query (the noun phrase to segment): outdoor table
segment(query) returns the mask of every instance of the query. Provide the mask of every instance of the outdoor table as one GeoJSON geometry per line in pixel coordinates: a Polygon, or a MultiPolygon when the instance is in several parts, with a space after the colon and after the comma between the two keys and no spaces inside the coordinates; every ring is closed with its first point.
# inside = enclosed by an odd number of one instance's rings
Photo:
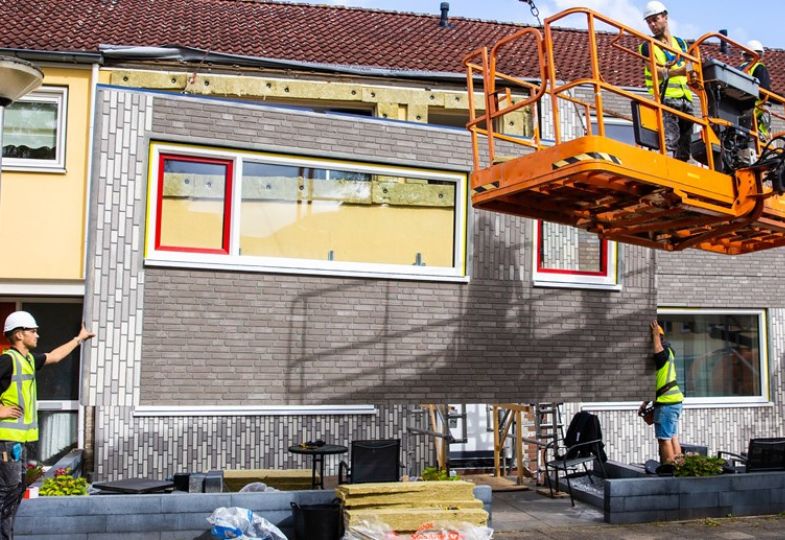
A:
{"type": "Polygon", "coordinates": [[[316,477],[317,463],[319,466],[319,477],[318,488],[324,489],[324,456],[342,454],[348,452],[348,448],[340,445],[325,444],[325,445],[313,447],[305,447],[298,445],[289,446],[288,451],[292,453],[312,456],[312,488],[316,489],[317,485],[316,477]]]}

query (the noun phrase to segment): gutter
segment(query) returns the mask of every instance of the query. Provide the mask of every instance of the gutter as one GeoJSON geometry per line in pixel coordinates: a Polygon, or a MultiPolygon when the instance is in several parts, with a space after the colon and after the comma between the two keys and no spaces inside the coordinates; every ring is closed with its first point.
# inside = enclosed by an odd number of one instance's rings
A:
{"type": "Polygon", "coordinates": [[[103,55],[99,53],[85,52],[69,52],[51,51],[35,50],[12,48],[0,48],[0,54],[8,54],[26,60],[36,62],[48,62],[67,63],[91,65],[96,64],[101,64],[103,60],[103,55]]]}
{"type": "Polygon", "coordinates": [[[387,68],[356,65],[330,64],[238,55],[213,52],[201,49],[173,45],[158,47],[110,45],[103,44],[98,47],[105,60],[120,62],[136,60],[163,60],[212,65],[222,65],[282,69],[369,76],[438,80],[460,82],[466,82],[466,72],[455,73],[451,72],[401,70],[387,68]]]}

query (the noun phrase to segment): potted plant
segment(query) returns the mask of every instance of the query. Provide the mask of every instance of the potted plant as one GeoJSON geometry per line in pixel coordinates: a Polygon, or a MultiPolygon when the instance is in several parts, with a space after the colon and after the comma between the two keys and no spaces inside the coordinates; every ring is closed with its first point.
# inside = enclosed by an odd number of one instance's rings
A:
{"type": "Polygon", "coordinates": [[[87,495],[87,481],[82,477],[72,477],[70,468],[60,468],[55,471],[54,477],[50,477],[45,479],[39,491],[39,495],[45,496],[87,495]]]}

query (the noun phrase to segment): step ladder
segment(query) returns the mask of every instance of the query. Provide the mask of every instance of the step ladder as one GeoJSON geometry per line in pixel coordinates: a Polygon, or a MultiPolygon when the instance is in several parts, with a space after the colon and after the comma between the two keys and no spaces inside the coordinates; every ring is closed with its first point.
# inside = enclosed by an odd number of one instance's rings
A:
{"type": "Polygon", "coordinates": [[[528,453],[535,456],[531,464],[531,470],[536,471],[535,475],[537,484],[542,486],[545,482],[545,463],[547,459],[546,452],[548,445],[558,445],[564,441],[564,429],[562,409],[564,404],[560,402],[541,402],[532,404],[534,412],[534,439],[525,440],[530,446],[532,451],[528,453]]]}

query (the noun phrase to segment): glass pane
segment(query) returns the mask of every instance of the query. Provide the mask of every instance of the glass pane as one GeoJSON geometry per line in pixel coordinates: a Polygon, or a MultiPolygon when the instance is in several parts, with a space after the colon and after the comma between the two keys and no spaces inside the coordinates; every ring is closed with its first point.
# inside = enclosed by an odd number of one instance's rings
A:
{"type": "Polygon", "coordinates": [[[220,163],[171,159],[164,159],[163,183],[161,187],[160,240],[160,247],[212,250],[221,250],[225,249],[224,234],[224,224],[226,185],[229,167],[227,163],[220,163]]]}
{"type": "MultiPolygon", "coordinates": [[[[82,303],[40,303],[23,303],[22,309],[28,311],[33,315],[40,327],[37,352],[48,352],[68,341],[78,334],[81,326],[82,314],[82,303]]],[[[79,360],[80,348],[76,348],[67,358],[56,364],[49,365],[37,373],[37,388],[39,400],[79,400],[79,379],[80,367],[79,360]]]]}
{"type": "Polygon", "coordinates": [[[455,184],[451,182],[378,175],[345,170],[275,165],[245,162],[243,169],[240,242],[242,255],[372,263],[452,267],[454,252],[455,184]]]}
{"type": "MultiPolygon", "coordinates": [[[[613,123],[606,121],[605,124],[605,136],[618,141],[632,145],[635,145],[634,133],[632,124],[621,123],[613,123]]],[[[592,133],[596,135],[598,132],[598,128],[597,124],[593,122],[592,125],[592,133]]]]}
{"type": "Polygon", "coordinates": [[[678,378],[681,389],[687,397],[716,397],[761,396],[759,316],[754,314],[661,314],[659,318],[665,326],[667,337],[674,351],[678,368],[678,378]]]}
{"type": "Polygon", "coordinates": [[[56,159],[58,104],[54,102],[32,101],[17,101],[5,109],[3,121],[3,157],[8,158],[39,159],[52,160],[56,159]]]}
{"type": "Polygon", "coordinates": [[[597,235],[570,226],[546,222],[541,222],[540,269],[586,273],[604,273],[603,247],[602,242],[597,235]]]}
{"type": "Polygon", "coordinates": [[[36,448],[32,453],[38,461],[51,465],[77,446],[78,414],[74,411],[39,411],[39,441],[35,444],[36,448]]]}

